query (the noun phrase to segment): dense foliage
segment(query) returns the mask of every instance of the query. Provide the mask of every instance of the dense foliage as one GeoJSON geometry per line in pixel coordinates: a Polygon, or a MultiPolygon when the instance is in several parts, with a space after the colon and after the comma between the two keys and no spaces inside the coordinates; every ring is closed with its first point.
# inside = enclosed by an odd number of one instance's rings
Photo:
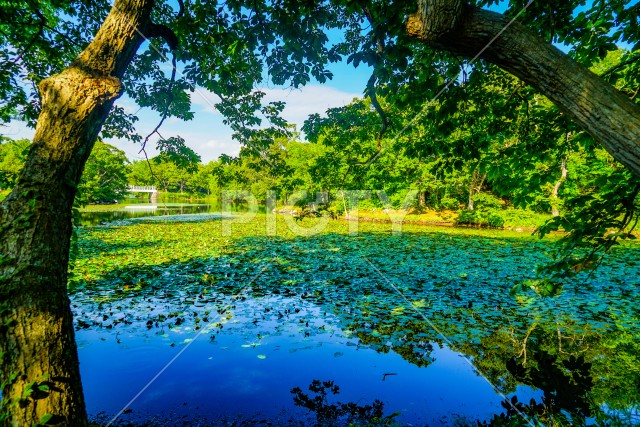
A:
{"type": "Polygon", "coordinates": [[[97,141],[93,150],[86,164],[78,190],[77,200],[81,204],[93,202],[112,202],[124,196],[127,190],[126,166],[129,163],[124,153],[120,150],[108,144],[97,141]]]}
{"type": "Polygon", "coordinates": [[[19,140],[14,140],[4,137],[0,137],[0,191],[12,188],[24,163],[27,151],[31,142],[25,139],[19,140]]]}
{"type": "MultiPolygon", "coordinates": [[[[0,312],[2,320],[3,391],[16,419],[20,415],[26,425],[66,420],[56,407],[46,414],[49,398],[25,411],[15,409],[34,403],[40,384],[48,359],[63,369],[52,381],[71,375],[59,397],[83,426],[86,422],[65,287],[71,211],[81,172],[97,136],[126,138],[145,145],[154,142],[161,153],[155,164],[175,163],[188,172],[199,160],[179,135],[164,137],[157,131],[168,116],[192,120],[190,96],[200,88],[216,95],[218,109],[244,148],[244,159],[213,165],[198,187],[210,189],[214,169],[218,187],[237,181],[258,191],[277,184],[289,200],[299,187],[342,192],[382,186],[390,204],[417,190],[421,204],[437,207],[464,203],[469,211],[459,222],[500,225],[496,214],[506,203],[547,211],[559,215],[539,231],[541,235],[560,228],[570,231],[548,272],[551,276],[526,285],[542,294],[557,294],[559,279],[593,269],[619,240],[630,239],[639,219],[640,147],[635,137],[640,131],[638,100],[639,58],[638,3],[630,0],[556,1],[540,2],[481,0],[436,2],[471,13],[445,16],[443,7],[432,17],[413,15],[424,2],[251,0],[209,1],[116,1],[108,26],[100,27],[112,2],[79,0],[0,1],[0,122],[18,119],[33,127],[39,115],[37,135],[15,190],[0,207],[2,238],[0,265],[7,285],[0,288],[7,301],[0,312]],[[308,168],[287,171],[280,155],[293,136],[281,116],[283,102],[264,102],[265,93],[254,88],[264,82],[295,88],[315,80],[321,83],[332,77],[326,65],[339,61],[368,66],[372,73],[364,92],[369,99],[311,118],[303,129],[312,147],[308,168]],[[498,23],[513,17],[521,21],[495,40],[500,44],[534,32],[533,42],[514,50],[502,49],[505,61],[478,50],[477,55],[510,71],[544,93],[593,135],[593,141],[537,92],[483,61],[466,61],[443,52],[452,51],[472,57],[477,54],[446,43],[458,28],[466,36],[466,19],[498,15],[475,13],[474,5],[507,8],[498,23]],[[137,115],[117,106],[106,119],[121,82],[133,103],[157,112],[159,125],[146,138],[136,132],[137,115]],[[450,18],[442,37],[429,39],[407,29],[407,18],[411,16],[424,28],[450,18]],[[41,334],[18,335],[12,325],[21,321],[44,328],[41,334]],[[518,60],[537,50],[550,54],[523,71],[518,60]],[[590,82],[584,94],[569,84],[568,69],[590,82]],[[599,78],[549,48],[549,43],[563,47],[577,63],[595,70],[599,78]],[[595,139],[636,175],[631,174],[596,148],[595,139]],[[560,74],[563,88],[549,88],[560,74]],[[124,20],[133,16],[138,34],[124,20]],[[89,49],[85,49],[99,28],[103,29],[89,49]],[[302,180],[277,182],[280,178],[297,176],[302,180]],[[547,86],[536,84],[535,76],[544,77],[547,86]]],[[[101,155],[85,177],[87,200],[109,198],[118,193],[89,195],[101,188],[101,155]]],[[[590,362],[575,358],[558,362],[557,372],[576,367],[575,382],[589,386],[582,373],[590,362]]],[[[509,365],[514,376],[538,382],[537,373],[513,362],[509,365]]],[[[168,190],[184,190],[184,180],[170,183],[171,170],[161,185],[168,190]]],[[[474,48],[485,43],[485,34],[474,33],[464,41],[474,48]]],[[[568,402],[582,419],[591,416],[580,402],[568,402]]],[[[2,187],[16,183],[14,170],[4,171],[2,187]]],[[[17,145],[9,150],[11,159],[22,155],[17,145]]],[[[541,366],[554,357],[539,356],[541,366]]]]}
{"type": "MultiPolygon", "coordinates": [[[[165,40],[155,39],[137,56],[126,78],[126,94],[140,106],[156,110],[163,119],[168,116],[191,120],[190,97],[198,87],[219,96],[218,109],[245,147],[240,160],[223,159],[189,174],[183,169],[198,162],[181,137],[157,138],[162,159],[156,159],[157,176],[152,179],[136,164],[130,174],[140,184],[153,182],[164,190],[209,193],[217,189],[241,186],[263,196],[267,188],[276,188],[285,199],[298,189],[325,191],[361,188],[386,190],[392,204],[399,205],[409,190],[419,191],[419,204],[436,208],[480,207],[461,217],[461,223],[500,225],[496,214],[499,202],[562,215],[541,232],[561,228],[575,230],[567,246],[590,248],[594,254],[578,263],[594,263],[611,242],[628,237],[637,217],[635,194],[638,179],[623,170],[548,101],[515,78],[484,62],[475,62],[471,67],[447,54],[430,49],[405,34],[405,17],[414,11],[411,3],[375,1],[367,2],[337,1],[295,5],[284,2],[186,2],[180,11],[170,3],[159,2],[154,13],[155,22],[168,25],[182,42],[173,53],[180,72],[172,76],[161,67],[171,54],[165,40]],[[283,103],[262,103],[264,93],[253,89],[267,77],[275,84],[298,87],[315,79],[321,83],[332,77],[326,64],[342,60],[371,68],[372,75],[364,92],[368,99],[309,119],[303,130],[313,144],[299,146],[280,117],[283,103]],[[283,143],[302,153],[284,156],[283,143]],[[345,37],[338,41],[328,35],[331,29],[340,31],[345,37]],[[614,227],[617,235],[602,245],[606,233],[614,227]],[[183,168],[173,168],[166,160],[182,163],[183,168]]],[[[61,70],[86,44],[105,15],[107,2],[64,1],[37,3],[4,2],[0,16],[2,53],[2,120],[22,119],[33,125],[39,109],[35,86],[45,77],[61,70]]],[[[640,63],[638,51],[638,5],[628,1],[530,3],[519,19],[542,37],[566,50],[573,57],[637,102],[640,63]]],[[[136,116],[117,107],[102,131],[103,137],[120,137],[146,143],[150,139],[136,133],[136,116]]],[[[511,17],[523,10],[525,2],[515,0],[501,5],[511,17]]],[[[496,6],[500,1],[472,1],[478,6],[496,6]]],[[[576,264],[561,257],[565,266],[576,264]]]]}
{"type": "MultiPolygon", "coordinates": [[[[82,179],[78,189],[77,204],[82,205],[89,203],[103,202],[112,203],[125,195],[127,188],[127,167],[129,163],[124,153],[115,147],[98,140],[86,164],[82,179]]],[[[25,139],[15,141],[4,137],[0,142],[0,190],[13,188],[24,163],[31,142],[25,139]]]]}

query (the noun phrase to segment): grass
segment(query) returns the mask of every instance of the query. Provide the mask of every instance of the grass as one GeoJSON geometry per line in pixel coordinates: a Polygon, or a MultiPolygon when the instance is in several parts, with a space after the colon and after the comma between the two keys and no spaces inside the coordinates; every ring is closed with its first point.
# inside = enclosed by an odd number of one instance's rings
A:
{"type": "Polygon", "coordinates": [[[441,224],[448,225],[452,225],[458,213],[447,210],[442,211],[428,210],[418,213],[407,213],[407,211],[401,210],[388,209],[384,210],[380,210],[368,211],[359,210],[356,216],[360,219],[377,221],[396,222],[402,221],[403,223],[410,224],[435,225],[441,224]]]}

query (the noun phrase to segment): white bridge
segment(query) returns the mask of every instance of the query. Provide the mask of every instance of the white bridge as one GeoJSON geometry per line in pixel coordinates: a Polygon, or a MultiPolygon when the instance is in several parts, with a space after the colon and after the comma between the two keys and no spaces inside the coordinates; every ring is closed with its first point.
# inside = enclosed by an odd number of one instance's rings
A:
{"type": "Polygon", "coordinates": [[[157,193],[157,188],[154,186],[137,186],[129,185],[128,188],[128,192],[136,192],[153,193],[157,193]]]}
{"type": "Polygon", "coordinates": [[[129,185],[128,188],[128,192],[131,193],[149,193],[149,201],[154,203],[157,199],[159,194],[157,188],[154,186],[139,186],[129,185]]]}

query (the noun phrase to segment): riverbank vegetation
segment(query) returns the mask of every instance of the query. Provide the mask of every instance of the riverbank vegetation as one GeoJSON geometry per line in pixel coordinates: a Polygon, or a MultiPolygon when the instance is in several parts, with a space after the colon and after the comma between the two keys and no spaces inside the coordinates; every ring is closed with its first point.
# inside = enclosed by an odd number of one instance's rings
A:
{"type": "MultiPolygon", "coordinates": [[[[357,192],[359,210],[373,212],[384,209],[409,210],[413,215],[426,211],[445,212],[444,222],[491,227],[539,227],[552,216],[576,219],[587,214],[582,210],[595,200],[601,200],[600,208],[615,218],[625,213],[616,209],[616,201],[632,197],[634,179],[601,148],[594,145],[591,139],[560,115],[552,104],[498,69],[490,69],[459,88],[461,97],[427,106],[419,113],[425,117],[422,123],[413,123],[414,115],[398,110],[393,113],[401,119],[395,127],[412,127],[398,137],[393,133],[383,134],[379,131],[377,112],[369,99],[356,99],[348,106],[329,110],[326,117],[311,116],[303,128],[307,142],[296,132],[275,139],[263,149],[244,147],[237,159],[225,156],[203,165],[198,155],[187,150],[187,156],[159,156],[146,161],[129,162],[121,151],[105,143],[99,142],[89,159],[79,189],[81,202],[111,202],[125,196],[127,185],[154,185],[167,197],[181,197],[243,200],[247,192],[264,204],[270,193],[281,206],[321,205],[332,214],[342,215],[354,207],[352,198],[344,199],[344,191],[357,192]],[[446,121],[432,120],[444,110],[453,111],[446,121]],[[615,180],[616,185],[629,180],[626,186],[619,185],[614,189],[608,184],[615,180]]],[[[11,188],[29,141],[12,141],[5,138],[0,146],[0,166],[3,188],[11,188]]],[[[618,50],[596,67],[602,69],[619,61],[626,53],[618,50]]],[[[385,107],[392,108],[381,98],[385,107]]]]}
{"type": "MultiPolygon", "coordinates": [[[[422,105],[415,112],[401,102],[403,94],[382,90],[374,102],[370,98],[356,99],[345,107],[330,109],[325,116],[313,115],[305,123],[302,134],[293,131],[262,146],[246,145],[237,158],[225,156],[205,164],[183,143],[169,155],[165,153],[149,160],[129,162],[121,151],[100,141],[89,158],[79,189],[80,202],[112,202],[126,195],[126,185],[154,185],[167,197],[179,197],[245,200],[247,192],[263,205],[269,197],[274,197],[279,205],[302,207],[310,203],[334,215],[342,215],[355,207],[354,191],[359,210],[373,212],[386,209],[407,210],[414,214],[430,211],[445,212],[444,222],[475,226],[536,228],[552,217],[557,218],[548,227],[572,229],[588,223],[596,208],[604,229],[593,232],[599,235],[619,225],[626,214],[625,226],[617,230],[622,238],[636,218],[635,200],[640,183],[587,135],[558,112],[555,105],[498,68],[488,67],[483,73],[475,73],[461,85],[452,89],[456,96],[422,105]],[[385,125],[380,129],[377,102],[395,119],[393,133],[385,125]]],[[[11,188],[29,145],[27,140],[14,141],[4,138],[0,147],[0,188],[11,188]]],[[[619,48],[592,65],[593,72],[602,73],[624,61],[630,53],[619,48]]],[[[621,66],[608,77],[623,90],[628,86],[631,71],[621,66]]]]}

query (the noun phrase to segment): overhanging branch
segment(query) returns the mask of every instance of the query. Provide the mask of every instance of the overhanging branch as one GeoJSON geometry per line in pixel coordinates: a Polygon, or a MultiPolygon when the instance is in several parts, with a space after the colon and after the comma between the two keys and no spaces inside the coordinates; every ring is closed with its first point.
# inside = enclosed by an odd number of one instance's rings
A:
{"type": "Polygon", "coordinates": [[[408,34],[424,42],[431,47],[467,57],[478,57],[496,65],[527,83],[551,100],[563,112],[571,117],[616,159],[636,175],[640,176],[640,107],[601,78],[575,61],[524,26],[501,14],[465,4],[456,16],[443,16],[447,3],[452,11],[460,1],[456,0],[418,0],[418,10],[408,21],[406,29],[408,34]]]}
{"type": "MultiPolygon", "coordinates": [[[[143,141],[141,149],[139,152],[144,154],[148,161],[146,150],[146,145],[151,137],[155,134],[157,134],[161,137],[158,131],[168,116],[170,108],[173,103],[174,98],[173,93],[173,88],[176,80],[177,64],[176,50],[179,45],[179,40],[176,34],[168,26],[151,23],[148,27],[144,37],[151,38],[161,37],[168,45],[172,52],[172,71],[169,85],[167,90],[168,94],[168,99],[159,122],[153,130],[147,135],[143,141]]],[[[179,15],[184,12],[184,4],[180,0],[180,10],[179,15]]]]}
{"type": "Polygon", "coordinates": [[[179,40],[176,34],[168,27],[166,25],[151,23],[144,34],[148,39],[160,37],[167,43],[172,52],[177,48],[179,44],[179,40]]]}
{"type": "Polygon", "coordinates": [[[628,65],[630,65],[639,60],[640,60],[640,54],[632,57],[610,68],[603,72],[600,76],[603,77],[610,75],[616,71],[628,65]]]}
{"type": "Polygon", "coordinates": [[[377,137],[378,153],[381,149],[381,141],[388,128],[390,122],[385,112],[379,103],[377,98],[375,85],[377,78],[374,72],[368,81],[367,86],[367,93],[376,111],[380,117],[382,122],[382,125],[377,137]]]}

